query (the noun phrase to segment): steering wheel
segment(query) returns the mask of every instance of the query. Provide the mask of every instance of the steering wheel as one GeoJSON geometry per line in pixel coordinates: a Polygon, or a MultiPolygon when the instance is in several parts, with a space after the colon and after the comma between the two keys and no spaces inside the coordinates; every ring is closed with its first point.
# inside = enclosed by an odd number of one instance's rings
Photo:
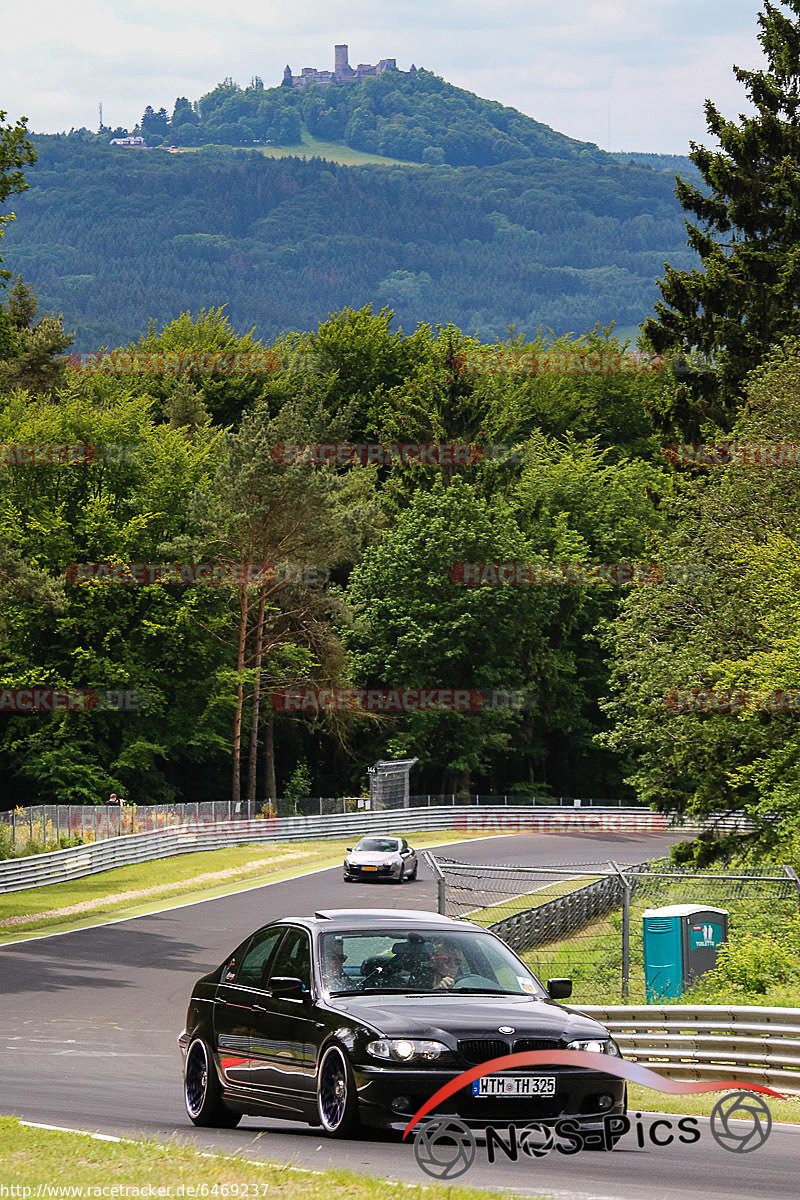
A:
{"type": "Polygon", "coordinates": [[[497,989],[497,981],[478,974],[469,974],[456,980],[451,990],[455,991],[464,988],[482,988],[487,987],[493,990],[497,989]]]}

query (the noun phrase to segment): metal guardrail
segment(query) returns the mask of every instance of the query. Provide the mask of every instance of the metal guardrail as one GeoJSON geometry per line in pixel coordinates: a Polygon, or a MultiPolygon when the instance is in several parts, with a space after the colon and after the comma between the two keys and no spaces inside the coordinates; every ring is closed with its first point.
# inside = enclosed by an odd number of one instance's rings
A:
{"type": "MultiPolygon", "coordinates": [[[[250,807],[247,801],[207,801],[149,805],[128,803],[124,806],[54,804],[29,806],[0,812],[0,825],[8,828],[13,844],[57,842],[61,837],[77,837],[84,841],[92,841],[134,833],[153,832],[176,825],[248,819],[259,816],[321,816],[378,810],[368,797],[308,797],[296,800],[284,798],[250,807]]],[[[408,796],[408,805],[380,806],[381,811],[398,807],[423,808],[440,807],[539,808],[617,808],[646,810],[646,806],[636,802],[587,798],[490,795],[445,795],[419,794],[408,796]]]]}
{"type": "Polygon", "coordinates": [[[426,830],[468,831],[474,827],[474,816],[480,816],[482,830],[496,829],[498,833],[532,829],[543,832],[574,833],[599,832],[628,833],[662,832],[668,826],[665,816],[643,809],[580,810],[548,809],[504,808],[494,815],[486,809],[477,815],[471,807],[449,807],[405,809],[311,817],[261,818],[186,824],[151,833],[130,834],[64,850],[0,861],[0,893],[52,884],[119,867],[193,851],[216,849],[232,845],[364,836],[372,831],[405,835],[426,830]]]}
{"type": "Polygon", "coordinates": [[[787,1095],[800,1095],[800,1009],[747,1006],[691,1006],[687,1005],[605,1006],[570,1006],[595,1018],[607,1027],[618,1043],[624,1057],[641,1063],[669,1077],[687,1080],[727,1080],[739,1078],[761,1083],[787,1095]]]}

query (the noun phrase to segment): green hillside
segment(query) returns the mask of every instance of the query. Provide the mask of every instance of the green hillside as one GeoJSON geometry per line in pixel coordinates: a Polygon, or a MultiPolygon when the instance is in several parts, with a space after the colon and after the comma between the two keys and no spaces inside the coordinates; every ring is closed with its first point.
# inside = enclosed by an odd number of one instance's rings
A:
{"type": "Polygon", "coordinates": [[[560,334],[612,323],[633,330],[649,314],[666,259],[677,267],[691,263],[671,173],[619,159],[560,134],[520,113],[453,87],[429,72],[389,72],[358,85],[302,88],[239,88],[229,80],[193,104],[179,98],[172,117],[147,110],[140,126],[152,148],[111,147],[108,137],[82,132],[36,138],[40,161],[27,173],[31,189],[14,200],[17,216],[3,240],[6,266],[36,284],[44,308],[62,312],[81,352],[127,341],[145,331],[151,317],[164,322],[183,310],[226,303],[233,322],[253,325],[260,337],[272,338],[285,329],[313,327],[331,311],[372,302],[392,307],[404,329],[450,321],[490,341],[506,335],[510,325],[532,337],[541,328],[560,334]],[[225,144],[250,139],[248,148],[225,144]]]}
{"type": "MultiPolygon", "coordinates": [[[[258,145],[257,150],[265,157],[277,159],[295,157],[304,159],[319,158],[341,165],[352,166],[379,165],[387,166],[400,165],[414,165],[408,160],[397,159],[356,149],[341,142],[329,141],[314,137],[303,124],[301,128],[300,141],[285,145],[258,145]]],[[[195,152],[199,147],[176,146],[172,145],[167,148],[170,153],[182,154],[195,152]]],[[[222,144],[211,142],[210,146],[219,149],[223,148],[222,144]]]]}
{"type": "Polygon", "coordinates": [[[275,147],[299,145],[306,136],[373,155],[420,163],[460,165],[489,165],[519,158],[568,158],[579,154],[602,156],[595,145],[572,140],[512,108],[482,98],[454,86],[427,70],[411,72],[389,71],[359,83],[335,84],[323,89],[314,83],[303,88],[280,87],[265,88],[259,79],[245,89],[228,79],[192,104],[184,97],[177,98],[170,121],[165,111],[147,109],[136,131],[145,135],[149,143],[188,146],[215,144],[275,147]]]}

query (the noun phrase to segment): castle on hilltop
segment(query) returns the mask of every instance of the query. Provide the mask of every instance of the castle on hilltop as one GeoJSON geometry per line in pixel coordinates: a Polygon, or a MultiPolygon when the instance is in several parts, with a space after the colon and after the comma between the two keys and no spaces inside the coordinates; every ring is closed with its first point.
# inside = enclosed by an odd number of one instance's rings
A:
{"type": "MultiPolygon", "coordinates": [[[[334,46],[335,55],[334,70],[320,70],[310,67],[303,67],[300,76],[293,76],[289,64],[285,68],[282,85],[301,88],[311,81],[317,83],[323,88],[332,83],[357,83],[366,78],[379,75],[385,72],[398,70],[395,58],[384,58],[375,65],[361,64],[354,68],[350,66],[348,59],[348,44],[334,46]]],[[[403,74],[417,73],[413,64],[409,73],[399,72],[403,74]]]]}

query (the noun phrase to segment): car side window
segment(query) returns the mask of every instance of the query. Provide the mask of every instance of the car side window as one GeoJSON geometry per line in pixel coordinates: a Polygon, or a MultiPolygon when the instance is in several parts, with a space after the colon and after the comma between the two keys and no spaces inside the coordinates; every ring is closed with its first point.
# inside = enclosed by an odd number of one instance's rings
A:
{"type": "Polygon", "coordinates": [[[311,970],[309,937],[306,932],[298,929],[290,929],[286,933],[273,959],[270,971],[270,978],[283,976],[300,978],[306,991],[310,991],[310,982],[311,970]]]}
{"type": "Polygon", "coordinates": [[[265,976],[269,965],[270,958],[279,940],[285,931],[285,926],[266,930],[256,934],[251,941],[245,953],[236,976],[236,983],[243,986],[265,989],[267,985],[265,976]]]}

